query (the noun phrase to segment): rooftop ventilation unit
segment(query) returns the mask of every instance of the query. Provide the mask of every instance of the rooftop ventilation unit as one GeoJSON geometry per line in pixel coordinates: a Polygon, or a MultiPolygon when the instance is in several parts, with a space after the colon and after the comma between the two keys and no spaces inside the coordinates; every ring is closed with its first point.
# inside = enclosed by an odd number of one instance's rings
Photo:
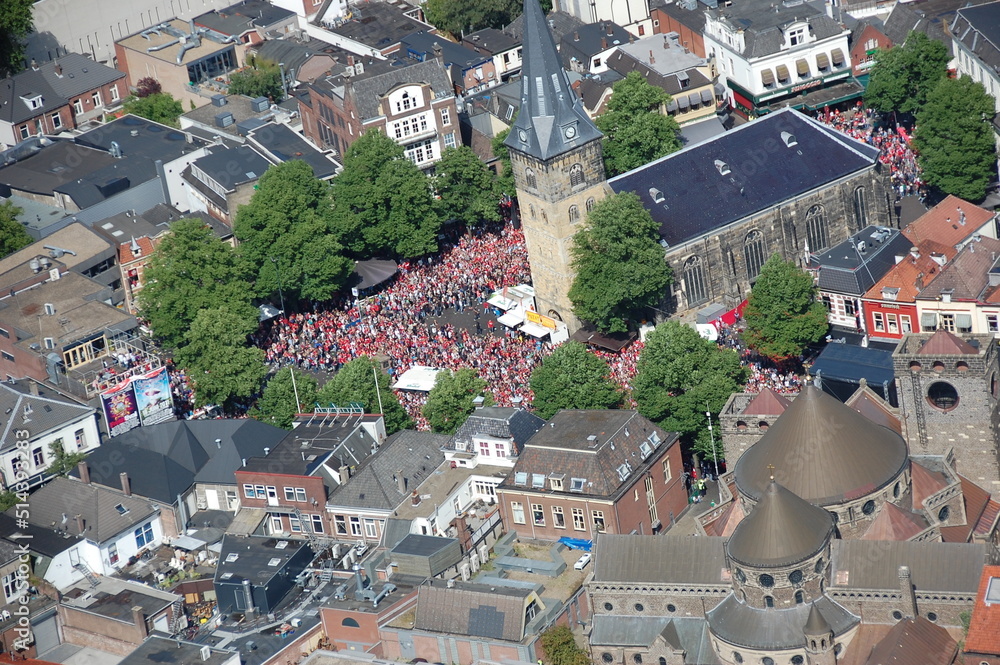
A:
{"type": "Polygon", "coordinates": [[[217,127],[223,128],[228,127],[234,124],[234,115],[230,112],[226,112],[215,115],[215,123],[217,127]]]}
{"type": "Polygon", "coordinates": [[[724,176],[729,175],[731,171],[730,167],[726,163],[718,159],[714,161],[715,168],[719,171],[719,173],[724,176]]]}
{"type": "Polygon", "coordinates": [[[227,103],[226,95],[222,94],[216,94],[211,97],[211,102],[213,106],[220,107],[225,106],[227,103]]]}
{"type": "Polygon", "coordinates": [[[267,97],[261,96],[256,98],[251,101],[251,107],[252,111],[256,113],[260,113],[268,110],[270,106],[270,103],[267,97]]]}
{"type": "Polygon", "coordinates": [[[785,145],[790,148],[796,146],[797,146],[797,140],[794,135],[786,131],[782,131],[780,136],[785,145]]]}
{"type": "Polygon", "coordinates": [[[665,198],[662,192],[655,188],[649,188],[649,194],[652,199],[655,203],[659,203],[664,202],[665,198]]]}

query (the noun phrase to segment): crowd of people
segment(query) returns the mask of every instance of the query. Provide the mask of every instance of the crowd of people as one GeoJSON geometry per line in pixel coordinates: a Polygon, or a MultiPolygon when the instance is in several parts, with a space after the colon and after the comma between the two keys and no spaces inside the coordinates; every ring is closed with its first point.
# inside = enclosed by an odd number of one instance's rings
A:
{"type": "Polygon", "coordinates": [[[819,114],[819,120],[852,137],[878,148],[880,152],[880,162],[889,167],[891,183],[897,198],[913,195],[919,196],[923,200],[925,193],[925,187],[921,177],[921,171],[910,143],[910,136],[903,126],[889,126],[879,124],[877,114],[870,108],[862,109],[860,105],[849,111],[826,111],[819,114]]]}
{"type": "Polygon", "coordinates": [[[741,363],[750,372],[744,390],[749,393],[757,393],[767,388],[777,393],[794,394],[801,390],[801,381],[794,367],[801,362],[801,358],[781,364],[746,347],[741,338],[742,328],[742,321],[738,319],[735,325],[719,325],[717,342],[720,347],[734,350],[739,354],[741,363]]]}

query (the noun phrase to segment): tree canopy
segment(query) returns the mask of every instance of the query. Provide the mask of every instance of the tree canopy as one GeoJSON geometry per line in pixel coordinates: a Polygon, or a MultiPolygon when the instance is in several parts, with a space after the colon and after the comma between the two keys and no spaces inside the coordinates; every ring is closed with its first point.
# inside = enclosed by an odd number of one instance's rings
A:
{"type": "Polygon", "coordinates": [[[510,132],[510,128],[508,127],[497,133],[491,141],[491,148],[493,155],[499,159],[501,163],[501,169],[497,178],[497,186],[500,193],[505,194],[512,197],[516,196],[516,190],[511,163],[509,155],[509,150],[505,143],[505,141],[510,132]]]}
{"type": "Polygon", "coordinates": [[[580,342],[570,341],[559,346],[537,366],[531,374],[530,387],[534,394],[533,407],[538,416],[547,420],[561,409],[610,409],[619,407],[623,397],[620,388],[612,381],[608,364],[602,359],[591,353],[580,342]]]}
{"type": "Polygon", "coordinates": [[[457,148],[446,148],[435,168],[435,186],[440,197],[443,217],[448,220],[456,220],[464,222],[469,226],[486,221],[498,221],[500,217],[499,204],[500,194],[496,177],[469,146],[462,146],[457,148]]]}
{"type": "Polygon", "coordinates": [[[437,250],[437,235],[441,225],[437,203],[433,197],[428,179],[412,162],[405,158],[403,148],[378,130],[372,130],[359,137],[344,154],[344,169],[333,181],[333,228],[340,241],[357,259],[386,255],[403,258],[417,257],[437,250]]]}
{"type": "Polygon", "coordinates": [[[501,28],[507,25],[515,18],[521,14],[523,4],[518,0],[483,0],[476,2],[469,2],[465,0],[428,0],[424,6],[425,15],[427,22],[442,30],[457,36],[483,28],[501,28]]]}
{"type": "Polygon", "coordinates": [[[144,98],[154,94],[158,94],[162,92],[162,87],[158,80],[152,77],[145,77],[138,80],[136,85],[135,96],[139,98],[144,98]]]}
{"type": "Polygon", "coordinates": [[[0,206],[0,258],[7,256],[33,243],[34,241],[17,218],[24,210],[14,205],[10,200],[6,200],[0,206]]]}
{"type": "Polygon", "coordinates": [[[642,317],[645,308],[656,306],[664,296],[664,291],[672,280],[671,270],[664,257],[664,251],[658,242],[659,228],[635,194],[630,192],[612,195],[596,204],[587,216],[587,225],[574,236],[571,251],[576,276],[568,294],[576,315],[595,324],[603,332],[618,332],[627,330],[629,321],[642,317]]]}
{"type": "Polygon", "coordinates": [[[227,307],[246,325],[256,326],[258,314],[250,301],[251,294],[245,279],[245,272],[232,247],[215,236],[210,228],[198,219],[185,219],[173,223],[145,268],[144,275],[145,286],[138,294],[138,302],[141,314],[166,349],[174,349],[183,345],[186,333],[200,311],[223,306],[227,307]]]}
{"type": "Polygon", "coordinates": [[[739,389],[746,377],[746,370],[741,366],[738,354],[733,350],[720,348],[713,342],[703,339],[693,327],[671,320],[657,326],[647,337],[637,365],[637,373],[633,385],[633,394],[641,414],[657,422],[666,429],[679,432],[690,442],[695,438],[698,432],[707,427],[706,411],[717,414],[731,394],[739,389]]]}
{"type": "Polygon", "coordinates": [[[607,110],[597,118],[596,125],[605,135],[603,146],[605,166],[608,176],[617,175],[638,167],[678,150],[682,146],[678,136],[680,129],[674,118],[663,113],[671,98],[665,91],[650,84],[639,72],[633,71],[613,85],[613,92],[607,106],[607,110]]]}
{"type": "Polygon", "coordinates": [[[175,354],[176,363],[186,369],[195,386],[196,406],[219,405],[227,411],[231,411],[235,401],[252,396],[258,391],[267,372],[263,350],[247,345],[247,336],[257,328],[256,320],[248,321],[224,305],[220,307],[200,310],[185,334],[185,343],[175,354]]]}
{"type": "Polygon", "coordinates": [[[946,77],[949,55],[946,47],[942,42],[929,38],[924,32],[909,32],[904,44],[876,52],[864,98],[866,105],[882,113],[900,112],[914,114],[922,107],[928,96],[942,78],[946,77]]]}
{"type": "Polygon", "coordinates": [[[353,402],[361,403],[365,408],[366,413],[377,413],[379,409],[379,392],[381,396],[381,404],[387,435],[412,427],[412,421],[392,391],[389,375],[384,373],[373,358],[362,356],[347,362],[318,392],[316,400],[322,407],[332,404],[346,406],[353,402]],[[378,392],[375,385],[376,376],[378,381],[378,392]]]}
{"type": "Polygon", "coordinates": [[[828,330],[827,313],[822,303],[816,300],[816,288],[810,275],[796,267],[793,262],[784,260],[774,253],[764,265],[754,285],[743,315],[746,325],[744,339],[749,346],[766,356],[777,359],[799,356],[807,345],[822,338],[828,330]]]}
{"type": "Polygon", "coordinates": [[[169,93],[159,92],[141,98],[133,96],[124,101],[123,110],[126,114],[131,114],[173,127],[179,127],[179,118],[183,113],[183,108],[181,102],[177,100],[169,93]]]}
{"type": "Polygon", "coordinates": [[[343,256],[343,248],[333,235],[328,185],[315,177],[310,166],[302,160],[292,160],[269,168],[260,179],[250,203],[239,207],[233,229],[240,242],[239,253],[246,262],[254,283],[254,293],[260,297],[272,297],[279,294],[290,299],[329,300],[345,283],[353,269],[353,263],[343,256]]]}
{"type": "Polygon", "coordinates": [[[440,372],[423,408],[423,415],[427,418],[432,430],[437,433],[452,434],[462,425],[475,408],[473,400],[480,396],[484,396],[484,406],[491,406],[493,402],[492,394],[485,392],[487,385],[486,381],[478,377],[475,369],[464,368],[453,373],[447,370],[440,372]]]}
{"type": "Polygon", "coordinates": [[[996,149],[990,121],[994,113],[994,100],[986,91],[983,85],[965,75],[958,79],[943,78],[928,96],[926,102],[917,115],[917,123],[913,139],[924,181],[931,187],[944,194],[951,194],[973,202],[981,201],[985,197],[988,184],[996,177],[996,149]]]}
{"type": "Polygon", "coordinates": [[[541,644],[545,657],[545,665],[587,665],[591,662],[585,650],[578,646],[570,627],[563,625],[556,625],[544,632],[541,637],[541,644]]]}
{"type": "Polygon", "coordinates": [[[34,0],[4,0],[0,5],[0,78],[5,78],[21,71],[24,67],[24,40],[33,30],[33,11],[34,0]]]}
{"type": "Polygon", "coordinates": [[[291,429],[296,414],[300,412],[312,413],[318,388],[318,383],[315,377],[296,368],[284,367],[277,372],[268,381],[260,397],[248,415],[262,422],[286,429],[291,429]],[[298,394],[298,410],[296,399],[296,389],[298,394]],[[293,386],[292,375],[293,370],[295,379],[293,386]]]}
{"type": "Polygon", "coordinates": [[[248,60],[248,66],[230,75],[229,94],[238,94],[254,98],[263,96],[275,101],[280,101],[285,98],[281,72],[278,64],[267,60],[250,56],[248,60]]]}

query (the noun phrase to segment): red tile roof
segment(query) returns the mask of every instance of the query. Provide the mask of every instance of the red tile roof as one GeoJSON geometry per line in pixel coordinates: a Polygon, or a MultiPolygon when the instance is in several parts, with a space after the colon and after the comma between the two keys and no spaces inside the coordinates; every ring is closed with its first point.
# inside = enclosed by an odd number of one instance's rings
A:
{"type": "Polygon", "coordinates": [[[945,330],[937,330],[921,347],[916,354],[927,355],[978,355],[980,350],[958,337],[952,333],[945,330]]]}
{"type": "Polygon", "coordinates": [[[906,541],[928,528],[919,517],[900,508],[894,504],[886,502],[880,513],[862,536],[860,540],[897,541],[906,541]]]}
{"type": "Polygon", "coordinates": [[[945,628],[934,624],[924,617],[911,618],[898,622],[873,649],[867,663],[869,665],[908,665],[912,664],[929,665],[952,665],[958,652],[958,645],[945,628]]]}
{"type": "Polygon", "coordinates": [[[869,388],[864,388],[855,392],[845,403],[853,409],[875,423],[881,425],[901,434],[902,432],[900,419],[893,411],[890,406],[869,388]]]}
{"type": "Polygon", "coordinates": [[[908,254],[894,266],[865,294],[866,299],[883,300],[883,289],[899,289],[893,302],[912,303],[923,288],[942,270],[942,266],[934,259],[934,255],[943,256],[946,262],[954,258],[958,251],[953,248],[927,239],[917,244],[919,257],[915,257],[912,253],[908,254]]]}
{"type": "Polygon", "coordinates": [[[964,651],[970,653],[1000,655],[1000,604],[993,603],[987,604],[986,597],[991,579],[1000,577],[1000,566],[985,566],[982,573],[968,632],[965,640],[964,651]]]}
{"type": "Polygon", "coordinates": [[[119,244],[118,249],[118,259],[120,264],[124,265],[143,258],[147,258],[153,254],[155,247],[153,241],[145,236],[134,239],[140,248],[141,253],[138,257],[134,256],[131,248],[132,240],[119,244]]]}
{"type": "Polygon", "coordinates": [[[790,405],[789,400],[775,393],[770,388],[764,388],[761,392],[752,399],[743,410],[742,413],[754,415],[763,415],[780,416],[790,405]]]}
{"type": "Polygon", "coordinates": [[[954,196],[949,195],[947,198],[905,228],[902,233],[918,246],[923,240],[930,240],[952,247],[961,243],[992,219],[993,213],[954,196]],[[965,213],[965,225],[960,224],[960,211],[965,213]]]}
{"type": "Polygon", "coordinates": [[[911,461],[911,473],[912,505],[915,510],[922,509],[924,500],[933,494],[948,486],[949,483],[944,475],[938,472],[931,471],[919,464],[911,461]]]}
{"type": "Polygon", "coordinates": [[[997,521],[998,516],[1000,516],[1000,502],[990,500],[975,525],[973,531],[977,535],[986,535],[992,530],[997,521]]]}

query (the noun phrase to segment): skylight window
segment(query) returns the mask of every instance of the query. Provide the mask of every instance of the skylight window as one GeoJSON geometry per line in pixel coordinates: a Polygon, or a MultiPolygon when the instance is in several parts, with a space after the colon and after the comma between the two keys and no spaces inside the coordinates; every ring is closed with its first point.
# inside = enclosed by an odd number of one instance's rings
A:
{"type": "Polygon", "coordinates": [[[581,478],[572,478],[571,481],[570,492],[582,492],[587,479],[581,478]]]}
{"type": "Polygon", "coordinates": [[[223,580],[227,580],[232,578],[234,573],[228,572],[221,574],[221,579],[223,580]]]}
{"type": "Polygon", "coordinates": [[[280,550],[287,548],[288,544],[288,541],[280,541],[275,544],[275,549],[279,549],[280,550]]]}
{"type": "Polygon", "coordinates": [[[121,515],[123,516],[129,513],[129,509],[125,507],[122,503],[120,503],[115,506],[116,511],[121,515]]]}
{"type": "Polygon", "coordinates": [[[268,563],[269,568],[270,567],[276,567],[280,565],[281,563],[281,558],[275,557],[276,558],[271,558],[268,563]]]}
{"type": "Polygon", "coordinates": [[[640,444],[640,448],[641,456],[643,460],[647,459],[653,452],[653,448],[648,441],[641,441],[640,444]]]}
{"type": "Polygon", "coordinates": [[[544,474],[532,474],[532,488],[544,488],[545,480],[544,474]]]}
{"type": "Polygon", "coordinates": [[[527,472],[515,472],[514,483],[515,485],[526,486],[527,484],[527,479],[528,475],[527,472]]]}
{"type": "Polygon", "coordinates": [[[654,447],[660,443],[660,439],[657,432],[653,431],[648,438],[650,442],[654,447]]]}
{"type": "Polygon", "coordinates": [[[627,462],[618,466],[617,471],[619,478],[623,481],[627,479],[631,472],[631,468],[627,462]]]}
{"type": "Polygon", "coordinates": [[[234,562],[238,560],[239,554],[234,552],[235,553],[229,553],[226,558],[226,563],[230,563],[234,562]]]}

